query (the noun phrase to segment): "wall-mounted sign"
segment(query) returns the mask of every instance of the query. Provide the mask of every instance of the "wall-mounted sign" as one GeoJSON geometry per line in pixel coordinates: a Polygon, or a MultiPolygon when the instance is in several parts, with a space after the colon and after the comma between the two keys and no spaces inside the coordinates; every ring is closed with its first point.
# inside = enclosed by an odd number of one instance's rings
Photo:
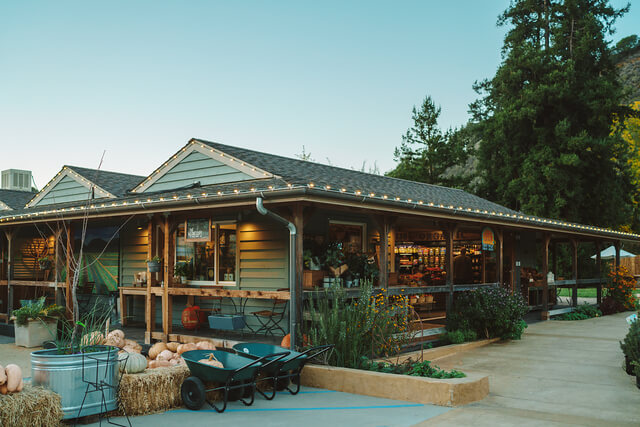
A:
{"type": "Polygon", "coordinates": [[[211,225],[209,219],[187,219],[185,227],[185,240],[190,242],[207,241],[211,241],[211,225]]]}
{"type": "Polygon", "coordinates": [[[485,251],[494,251],[495,243],[495,239],[493,231],[488,227],[485,227],[482,231],[482,250],[485,251]]]}

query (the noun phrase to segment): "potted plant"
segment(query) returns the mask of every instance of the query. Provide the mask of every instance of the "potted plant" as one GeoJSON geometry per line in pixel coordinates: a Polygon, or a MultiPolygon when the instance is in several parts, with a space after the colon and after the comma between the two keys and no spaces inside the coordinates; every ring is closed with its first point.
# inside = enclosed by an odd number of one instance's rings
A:
{"type": "Polygon", "coordinates": [[[640,322],[637,321],[632,322],[624,339],[620,344],[622,350],[625,357],[625,370],[628,375],[634,375],[633,362],[640,362],[640,322]]]}
{"type": "Polygon", "coordinates": [[[340,276],[349,268],[345,263],[345,256],[339,243],[333,241],[327,248],[324,258],[324,265],[333,275],[333,277],[324,278],[324,286],[328,287],[332,285],[339,285],[341,281],[340,276]]]}
{"type": "Polygon", "coordinates": [[[149,260],[149,259],[145,262],[147,262],[148,269],[150,273],[157,273],[161,271],[161,263],[162,259],[158,256],[155,256],[149,260]]]}
{"type": "Polygon", "coordinates": [[[365,256],[366,260],[364,264],[363,272],[364,274],[363,278],[373,281],[379,276],[379,269],[373,257],[370,258],[365,256]]]}
{"type": "Polygon", "coordinates": [[[63,307],[57,305],[45,306],[45,297],[42,297],[34,303],[25,305],[18,309],[13,311],[12,316],[14,320],[15,336],[15,343],[17,346],[30,347],[36,347],[41,346],[43,342],[56,339],[57,327],[58,318],[64,314],[65,310],[63,307]]]}
{"type": "Polygon", "coordinates": [[[50,270],[52,267],[52,261],[47,255],[46,257],[42,257],[38,259],[38,262],[40,270],[50,270]]]}
{"type": "Polygon", "coordinates": [[[186,284],[187,282],[187,277],[189,273],[188,263],[184,262],[179,262],[175,264],[174,271],[174,275],[179,278],[180,283],[182,284],[186,284]]]}

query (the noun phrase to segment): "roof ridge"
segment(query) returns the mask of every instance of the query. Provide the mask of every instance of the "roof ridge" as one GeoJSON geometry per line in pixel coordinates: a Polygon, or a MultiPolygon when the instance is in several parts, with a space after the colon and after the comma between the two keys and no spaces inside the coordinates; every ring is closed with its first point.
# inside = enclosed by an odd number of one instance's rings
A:
{"type": "MultiPolygon", "coordinates": [[[[229,145],[197,138],[192,138],[192,139],[209,144],[213,144],[224,147],[229,147],[233,149],[238,149],[247,151],[261,155],[265,155],[305,163],[307,163],[324,167],[339,169],[372,177],[388,179],[434,187],[457,191],[472,194],[461,189],[449,187],[441,185],[427,183],[399,178],[389,176],[380,174],[375,174],[339,166],[329,165],[322,163],[290,157],[259,151],[252,149],[234,146],[229,145]]],[[[275,172],[270,171],[271,173],[275,172]]]]}
{"type": "Polygon", "coordinates": [[[121,172],[113,171],[102,169],[89,168],[80,166],[67,165],[63,165],[63,170],[65,166],[66,167],[74,170],[77,172],[78,169],[82,169],[90,171],[99,172],[111,173],[116,174],[129,176],[139,178],[146,178],[146,176],[140,175],[130,174],[121,172]]]}

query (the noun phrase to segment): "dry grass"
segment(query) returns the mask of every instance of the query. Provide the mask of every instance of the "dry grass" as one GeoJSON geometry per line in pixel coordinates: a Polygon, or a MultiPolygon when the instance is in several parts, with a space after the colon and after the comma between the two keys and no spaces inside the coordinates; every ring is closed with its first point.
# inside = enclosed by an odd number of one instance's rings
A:
{"type": "Polygon", "coordinates": [[[180,394],[180,389],[183,382],[191,373],[186,366],[177,366],[175,367],[149,369],[137,374],[123,374],[119,389],[119,407],[121,411],[125,411],[129,415],[142,415],[166,411],[172,408],[183,406],[180,394]]]}
{"type": "Polygon", "coordinates": [[[60,426],[63,415],[61,403],[61,397],[53,391],[40,387],[35,387],[27,384],[21,392],[4,395],[0,395],[0,426],[6,426],[19,427],[23,426],[34,427],[60,426]]]}

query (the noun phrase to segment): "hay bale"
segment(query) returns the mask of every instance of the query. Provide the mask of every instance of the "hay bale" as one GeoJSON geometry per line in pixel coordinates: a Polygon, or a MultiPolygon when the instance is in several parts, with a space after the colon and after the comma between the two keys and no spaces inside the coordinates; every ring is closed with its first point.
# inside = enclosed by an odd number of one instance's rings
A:
{"type": "Polygon", "coordinates": [[[0,426],[13,426],[17,427],[22,426],[59,426],[64,415],[62,410],[61,397],[51,390],[26,384],[21,392],[4,395],[0,395],[0,426]]]}
{"type": "Polygon", "coordinates": [[[120,384],[118,397],[120,410],[125,412],[129,415],[144,415],[168,410],[182,405],[180,390],[182,383],[191,373],[186,366],[174,366],[165,368],[148,369],[141,373],[123,375],[120,384]]]}

